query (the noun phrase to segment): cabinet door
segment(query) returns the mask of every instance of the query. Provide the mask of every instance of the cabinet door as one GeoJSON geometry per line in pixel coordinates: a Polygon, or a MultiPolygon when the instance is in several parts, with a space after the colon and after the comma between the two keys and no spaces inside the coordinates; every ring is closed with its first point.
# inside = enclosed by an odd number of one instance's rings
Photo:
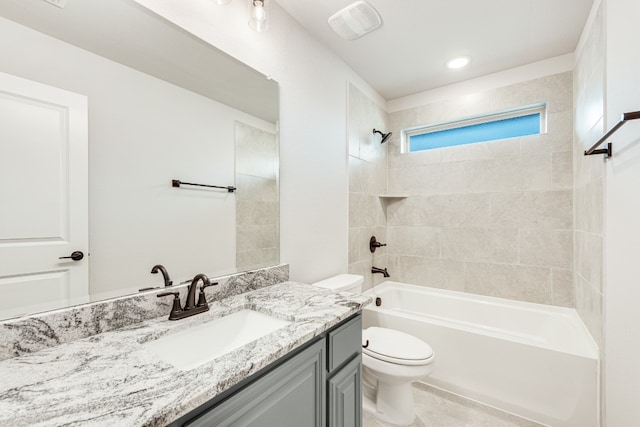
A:
{"type": "Polygon", "coordinates": [[[329,427],[361,427],[362,398],[361,393],[361,355],[358,355],[328,381],[329,393],[329,427]]]}
{"type": "Polygon", "coordinates": [[[324,340],[321,340],[248,386],[191,422],[185,424],[189,427],[218,427],[231,426],[264,427],[324,427],[325,419],[324,397],[325,393],[325,359],[324,340]]]}
{"type": "Polygon", "coordinates": [[[361,353],[362,329],[362,316],[358,316],[340,325],[328,333],[328,339],[329,345],[328,354],[328,369],[330,373],[357,354],[361,353]]]}

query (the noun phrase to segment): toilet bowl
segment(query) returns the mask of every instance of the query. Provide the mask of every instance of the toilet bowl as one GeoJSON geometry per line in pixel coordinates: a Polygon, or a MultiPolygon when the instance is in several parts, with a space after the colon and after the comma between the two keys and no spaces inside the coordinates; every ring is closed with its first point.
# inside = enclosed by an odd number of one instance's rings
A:
{"type": "Polygon", "coordinates": [[[411,335],[392,329],[376,327],[371,327],[363,330],[363,380],[364,398],[363,405],[364,409],[386,422],[399,425],[407,425],[413,423],[415,416],[415,408],[411,383],[427,376],[431,372],[434,359],[434,353],[430,346],[423,341],[411,335]]]}
{"type": "MultiPolygon", "coordinates": [[[[407,425],[413,423],[415,416],[415,408],[412,391],[411,383],[427,376],[431,372],[435,355],[430,346],[423,341],[409,334],[400,331],[378,327],[371,327],[364,330],[362,338],[363,392],[363,409],[386,422],[398,425],[407,425]]],[[[342,274],[313,284],[338,292],[345,291],[361,294],[364,278],[358,275],[342,274]]]]}

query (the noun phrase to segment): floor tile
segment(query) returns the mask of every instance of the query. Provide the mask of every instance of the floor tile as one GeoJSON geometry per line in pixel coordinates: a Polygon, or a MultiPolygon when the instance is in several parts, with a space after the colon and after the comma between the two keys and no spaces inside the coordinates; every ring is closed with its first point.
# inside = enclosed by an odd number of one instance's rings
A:
{"type": "MultiPolygon", "coordinates": [[[[416,406],[416,419],[409,427],[545,427],[539,424],[466,399],[462,397],[429,386],[421,383],[415,383],[413,389],[416,406]]],[[[391,424],[381,421],[374,416],[365,412],[363,416],[363,427],[397,427],[391,424]]]]}

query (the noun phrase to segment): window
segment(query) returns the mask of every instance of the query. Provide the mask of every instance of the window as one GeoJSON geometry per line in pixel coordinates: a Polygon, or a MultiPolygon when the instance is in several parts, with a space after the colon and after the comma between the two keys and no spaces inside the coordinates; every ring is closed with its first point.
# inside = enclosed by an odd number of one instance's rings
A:
{"type": "Polygon", "coordinates": [[[535,105],[498,113],[449,122],[418,127],[403,131],[403,139],[405,143],[405,152],[413,152],[489,141],[543,133],[545,125],[546,105],[535,105]]]}

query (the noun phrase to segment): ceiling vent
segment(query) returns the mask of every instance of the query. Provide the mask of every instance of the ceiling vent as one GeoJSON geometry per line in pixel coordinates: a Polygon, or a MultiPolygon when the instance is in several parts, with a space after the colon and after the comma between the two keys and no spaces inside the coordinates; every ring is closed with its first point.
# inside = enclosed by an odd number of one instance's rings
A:
{"type": "Polygon", "coordinates": [[[66,6],[67,0],[44,0],[44,1],[60,8],[64,8],[66,6]]]}
{"type": "Polygon", "coordinates": [[[334,14],[328,20],[329,25],[342,38],[348,40],[354,40],[379,27],[382,23],[381,17],[378,13],[371,5],[364,1],[357,1],[334,14]]]}

